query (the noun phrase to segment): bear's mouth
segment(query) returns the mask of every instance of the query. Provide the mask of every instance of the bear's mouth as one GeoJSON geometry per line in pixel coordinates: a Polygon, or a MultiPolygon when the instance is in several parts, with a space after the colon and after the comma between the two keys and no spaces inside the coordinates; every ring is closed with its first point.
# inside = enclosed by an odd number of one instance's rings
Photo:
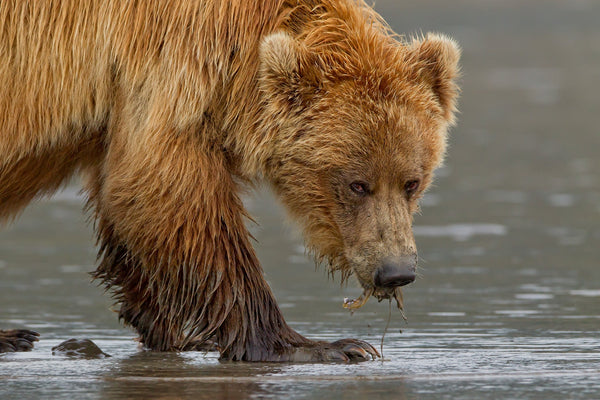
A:
{"type": "Polygon", "coordinates": [[[363,293],[356,299],[345,298],[343,305],[344,308],[352,310],[356,310],[362,307],[368,300],[372,296],[376,298],[380,302],[385,299],[395,298],[398,309],[403,310],[403,295],[400,287],[391,288],[379,287],[376,288],[372,287],[363,290],[363,293]]]}

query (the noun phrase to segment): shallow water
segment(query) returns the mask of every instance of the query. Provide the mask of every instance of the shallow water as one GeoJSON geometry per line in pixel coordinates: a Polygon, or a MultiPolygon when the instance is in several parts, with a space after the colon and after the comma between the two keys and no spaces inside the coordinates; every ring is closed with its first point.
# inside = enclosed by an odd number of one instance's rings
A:
{"type": "MultiPolygon", "coordinates": [[[[139,351],[132,331],[119,325],[109,298],[89,280],[87,273],[95,268],[94,238],[81,212],[82,204],[75,184],[51,199],[31,206],[13,226],[0,232],[0,327],[27,327],[43,334],[33,352],[0,355],[0,398],[228,398],[364,399],[368,398],[433,399],[529,398],[533,399],[600,398],[600,160],[600,97],[600,3],[591,0],[563,1],[405,1],[402,6],[389,0],[376,2],[378,8],[397,32],[442,31],[456,37],[463,47],[463,88],[460,123],[453,131],[447,164],[439,173],[437,183],[423,201],[423,210],[414,223],[421,260],[419,280],[405,289],[406,324],[395,311],[383,347],[385,360],[353,364],[295,365],[220,363],[215,353],[164,354],[139,351]],[[75,360],[50,355],[52,346],[72,337],[93,339],[111,358],[93,360],[75,360]]],[[[342,308],[343,298],[361,293],[353,284],[343,288],[305,258],[301,241],[264,190],[246,202],[261,226],[252,226],[263,267],[289,323],[304,335],[325,340],[356,336],[379,346],[388,313],[388,304],[372,301],[353,315],[342,308]]]]}

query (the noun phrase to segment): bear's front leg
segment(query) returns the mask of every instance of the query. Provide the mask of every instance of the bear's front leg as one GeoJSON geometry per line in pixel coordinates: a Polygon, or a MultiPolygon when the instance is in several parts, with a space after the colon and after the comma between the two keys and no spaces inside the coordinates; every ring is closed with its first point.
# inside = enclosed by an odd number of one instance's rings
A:
{"type": "Polygon", "coordinates": [[[246,212],[237,194],[238,190],[222,150],[207,144],[197,129],[184,132],[163,128],[134,141],[124,135],[113,135],[103,172],[90,182],[90,200],[96,211],[96,225],[101,245],[101,262],[95,274],[110,289],[121,304],[120,317],[136,328],[144,345],[155,350],[181,350],[197,347],[189,345],[211,339],[217,343],[222,359],[254,361],[329,361],[372,358],[378,356],[377,351],[367,343],[356,340],[346,340],[330,343],[311,341],[298,334],[287,325],[263,276],[263,272],[251,245],[245,223],[246,212]]]}

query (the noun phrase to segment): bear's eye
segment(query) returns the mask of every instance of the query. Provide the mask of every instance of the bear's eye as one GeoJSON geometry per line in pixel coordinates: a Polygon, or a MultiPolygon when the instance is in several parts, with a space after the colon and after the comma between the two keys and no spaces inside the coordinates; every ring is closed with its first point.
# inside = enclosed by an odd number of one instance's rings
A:
{"type": "Polygon", "coordinates": [[[367,194],[369,190],[368,185],[367,183],[363,182],[358,182],[358,181],[350,184],[350,188],[354,193],[362,196],[367,194]]]}
{"type": "Polygon", "coordinates": [[[420,185],[420,181],[418,180],[410,180],[405,183],[404,188],[404,189],[408,196],[410,196],[415,193],[418,189],[420,185]]]}

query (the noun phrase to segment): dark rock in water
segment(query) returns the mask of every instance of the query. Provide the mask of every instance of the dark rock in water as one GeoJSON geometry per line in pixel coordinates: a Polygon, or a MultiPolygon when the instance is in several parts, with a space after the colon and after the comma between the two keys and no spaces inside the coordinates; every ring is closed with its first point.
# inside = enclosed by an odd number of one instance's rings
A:
{"type": "Polygon", "coordinates": [[[88,339],[69,339],[52,348],[52,355],[60,355],[75,358],[85,358],[89,359],[110,357],[111,356],[105,353],[92,341],[88,339]]]}

